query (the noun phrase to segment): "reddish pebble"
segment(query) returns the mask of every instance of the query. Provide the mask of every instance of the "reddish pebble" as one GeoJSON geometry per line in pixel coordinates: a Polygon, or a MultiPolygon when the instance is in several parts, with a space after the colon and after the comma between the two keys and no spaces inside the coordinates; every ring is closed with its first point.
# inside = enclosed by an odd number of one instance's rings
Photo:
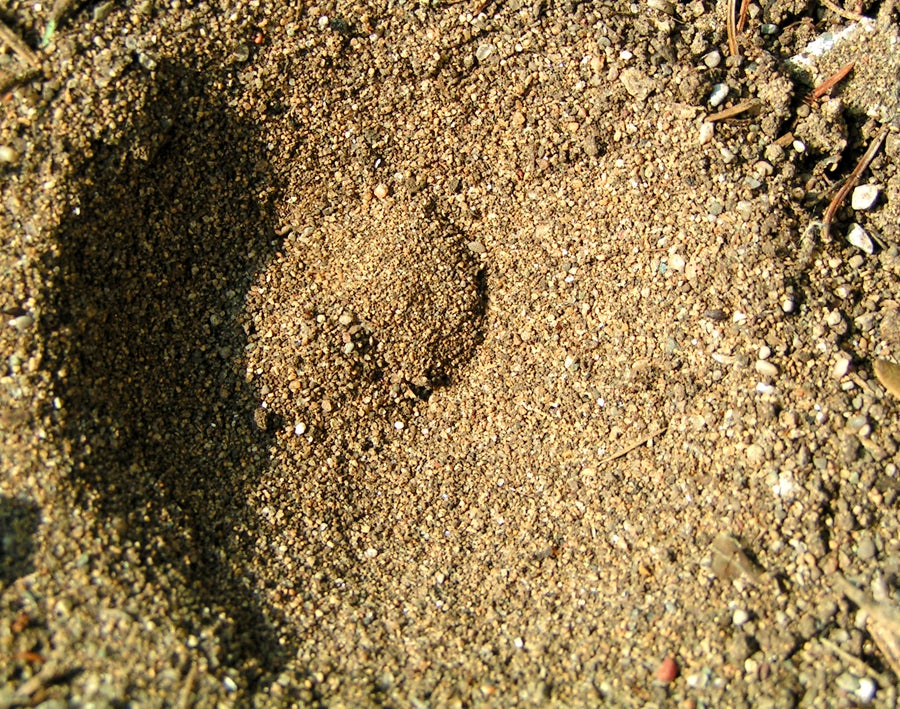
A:
{"type": "Polygon", "coordinates": [[[660,665],[655,674],[656,679],[664,683],[668,683],[672,681],[677,677],[679,669],[676,660],[671,656],[667,656],[660,665]]]}

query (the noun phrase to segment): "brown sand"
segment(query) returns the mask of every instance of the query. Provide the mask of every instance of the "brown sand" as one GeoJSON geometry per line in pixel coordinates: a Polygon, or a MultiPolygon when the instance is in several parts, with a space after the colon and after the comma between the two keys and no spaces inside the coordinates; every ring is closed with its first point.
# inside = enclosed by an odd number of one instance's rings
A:
{"type": "MultiPolygon", "coordinates": [[[[818,67],[817,82],[861,52],[870,59],[845,81],[845,100],[803,104],[804,87],[783,62],[838,19],[800,3],[751,4],[740,59],[728,58],[723,9],[692,1],[666,15],[662,6],[490,1],[468,3],[112,5],[74,8],[39,55],[40,73],[11,90],[2,104],[2,283],[6,363],[2,378],[0,705],[85,706],[512,706],[801,706],[894,705],[897,679],[884,643],[838,584],[841,576],[887,604],[898,599],[898,403],[874,380],[872,363],[900,348],[899,137],[891,132],[862,181],[882,187],[872,210],[840,209],[829,241],[808,225],[823,215],[831,182],[847,174],[896,109],[897,70],[887,49],[896,36],[886,12],[876,32],[836,48],[818,67]],[[703,116],[747,100],[754,110],[716,123],[711,139],[701,144],[703,116]],[[873,256],[844,240],[854,220],[877,240],[873,256]],[[731,89],[717,109],[706,103],[718,83],[731,89]]],[[[2,18],[34,48],[44,29],[47,9],[13,1],[2,18]]],[[[18,72],[21,59],[7,53],[0,70],[18,72]]]]}

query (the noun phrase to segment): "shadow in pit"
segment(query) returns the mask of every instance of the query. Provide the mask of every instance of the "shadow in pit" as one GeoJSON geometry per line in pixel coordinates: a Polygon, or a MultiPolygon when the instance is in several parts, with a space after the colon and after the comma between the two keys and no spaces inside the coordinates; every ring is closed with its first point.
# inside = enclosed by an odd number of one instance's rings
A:
{"type": "Polygon", "coordinates": [[[56,270],[51,313],[43,327],[64,412],[58,431],[74,453],[71,481],[77,504],[94,507],[97,520],[115,520],[123,542],[140,553],[144,573],[167,592],[171,606],[192,633],[216,622],[221,664],[242,669],[249,689],[282,666],[291,648],[279,642],[275,628],[278,620],[255,596],[253,580],[246,578],[240,561],[252,553],[254,520],[244,503],[269,462],[269,437],[252,425],[257,399],[242,375],[245,334],[238,321],[253,275],[281,243],[274,235],[272,203],[279,190],[261,157],[264,153],[255,127],[237,122],[223,103],[204,94],[205,77],[178,67],[159,72],[134,131],[134,140],[115,148],[98,146],[71,189],[74,201],[57,233],[58,253],[49,268],[56,270]]]}
{"type": "Polygon", "coordinates": [[[34,571],[34,540],[40,521],[40,511],[38,506],[29,500],[0,495],[0,588],[10,584],[34,571]]]}

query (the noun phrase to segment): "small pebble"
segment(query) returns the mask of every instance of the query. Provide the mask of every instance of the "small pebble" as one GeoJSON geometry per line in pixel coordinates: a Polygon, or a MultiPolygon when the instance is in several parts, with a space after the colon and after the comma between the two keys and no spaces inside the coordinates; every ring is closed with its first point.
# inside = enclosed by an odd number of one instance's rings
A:
{"type": "Polygon", "coordinates": [[[30,327],[34,322],[33,316],[29,314],[25,314],[8,320],[8,325],[21,332],[30,327]]]}
{"type": "Polygon", "coordinates": [[[745,624],[750,618],[749,614],[746,610],[738,608],[734,611],[732,619],[734,625],[739,627],[745,624]]]}
{"type": "Polygon", "coordinates": [[[867,561],[875,557],[877,550],[873,540],[870,535],[865,535],[860,540],[858,545],[857,554],[858,558],[862,561],[867,561]]]}
{"type": "Polygon", "coordinates": [[[756,371],[761,375],[767,377],[774,377],[778,375],[778,370],[777,366],[770,362],[765,360],[757,360],[755,367],[756,371]]]}
{"type": "Polygon", "coordinates": [[[838,688],[846,692],[855,692],[859,686],[858,678],[847,672],[840,674],[835,680],[835,683],[838,688]]]}
{"type": "Polygon", "coordinates": [[[744,222],[749,222],[753,215],[753,205],[751,202],[744,200],[740,200],[735,206],[735,210],[744,222]]]}
{"type": "Polygon", "coordinates": [[[758,359],[763,360],[767,360],[771,355],[771,348],[765,345],[760,347],[758,354],[758,359]]]}
{"type": "Polygon", "coordinates": [[[755,163],[754,168],[755,173],[761,177],[771,177],[774,173],[774,168],[772,164],[766,160],[760,160],[755,163]]]}
{"type": "Polygon", "coordinates": [[[874,680],[868,677],[864,677],[859,680],[859,686],[856,691],[856,695],[862,704],[869,704],[874,698],[877,691],[877,686],[874,680]]]}
{"type": "Polygon", "coordinates": [[[710,52],[703,57],[703,61],[706,66],[711,69],[718,67],[721,63],[722,58],[720,52],[716,50],[710,52]]]}
{"type": "Polygon", "coordinates": [[[849,373],[851,363],[851,359],[845,356],[838,356],[834,365],[832,372],[834,379],[841,379],[849,373]]]}
{"type": "Polygon", "coordinates": [[[269,418],[268,411],[261,407],[254,410],[254,422],[259,430],[264,431],[268,430],[269,418]]]}
{"type": "Polygon", "coordinates": [[[709,98],[709,103],[711,107],[717,107],[723,103],[727,97],[730,89],[728,85],[723,83],[715,84],[709,98]]]}
{"type": "Polygon", "coordinates": [[[0,148],[0,163],[5,163],[10,164],[18,162],[18,154],[16,150],[10,146],[2,145],[0,148]]]}
{"type": "Polygon", "coordinates": [[[489,43],[482,43],[477,47],[475,55],[477,60],[481,62],[488,58],[492,54],[494,50],[494,45],[489,43]]]}
{"type": "Polygon", "coordinates": [[[785,298],[781,304],[782,310],[787,314],[793,313],[796,307],[795,302],[792,298],[785,298]]]}
{"type": "Polygon", "coordinates": [[[250,54],[250,49],[248,44],[242,43],[233,51],[232,57],[235,62],[242,63],[246,62],[249,58],[250,54]]]}
{"type": "Polygon", "coordinates": [[[880,194],[880,190],[878,186],[870,184],[858,185],[853,191],[851,199],[851,205],[854,210],[869,210],[874,206],[880,194]]]}
{"type": "Polygon", "coordinates": [[[760,465],[765,459],[765,450],[759,444],[752,444],[747,447],[745,454],[746,460],[753,465],[760,465]]]}
{"type": "Polygon", "coordinates": [[[852,245],[860,249],[870,255],[874,253],[874,244],[871,238],[862,226],[854,222],[850,228],[847,235],[847,241],[852,245]]]}
{"type": "Polygon", "coordinates": [[[675,660],[672,656],[668,656],[662,661],[655,674],[656,679],[667,684],[673,681],[678,675],[679,668],[675,660]]]}
{"type": "Polygon", "coordinates": [[[295,425],[294,430],[295,435],[302,436],[306,432],[307,428],[305,423],[300,422],[295,425]]]}
{"type": "Polygon", "coordinates": [[[780,162],[784,157],[784,149],[776,143],[771,143],[766,148],[764,152],[764,156],[768,162],[780,162]]]}
{"type": "Polygon", "coordinates": [[[704,121],[700,126],[698,142],[701,145],[708,143],[712,140],[715,130],[715,124],[710,122],[704,121]]]}
{"type": "Polygon", "coordinates": [[[835,328],[840,326],[843,322],[843,314],[837,309],[835,309],[830,311],[826,314],[825,321],[830,327],[835,328]]]}
{"type": "Polygon", "coordinates": [[[383,183],[379,183],[374,189],[374,195],[379,199],[384,199],[388,196],[389,192],[388,186],[383,183]]]}

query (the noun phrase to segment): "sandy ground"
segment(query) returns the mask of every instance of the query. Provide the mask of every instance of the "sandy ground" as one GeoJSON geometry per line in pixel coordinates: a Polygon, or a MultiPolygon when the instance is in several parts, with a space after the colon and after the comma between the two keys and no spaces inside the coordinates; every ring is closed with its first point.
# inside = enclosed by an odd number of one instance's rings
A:
{"type": "MultiPolygon", "coordinates": [[[[751,4],[736,56],[729,56],[724,4],[524,2],[155,4],[76,5],[40,50],[49,8],[12,1],[1,18],[36,54],[37,70],[4,93],[0,146],[2,192],[2,476],[0,480],[0,706],[177,706],[895,706],[900,645],[888,612],[900,600],[899,403],[872,374],[875,360],[900,358],[900,136],[889,127],[898,114],[897,32],[889,7],[861,7],[873,19],[797,74],[786,62],[824,32],[846,29],[851,21],[804,1],[751,4]],[[880,148],[859,182],[877,187],[874,205],[841,206],[827,235],[819,223],[836,189],[873,142],[880,148]],[[805,103],[809,90],[852,60],[857,64],[833,93],[805,103]],[[854,222],[868,235],[845,238],[854,222]]],[[[28,56],[6,49],[0,63],[7,78],[27,70],[28,56]]]]}

